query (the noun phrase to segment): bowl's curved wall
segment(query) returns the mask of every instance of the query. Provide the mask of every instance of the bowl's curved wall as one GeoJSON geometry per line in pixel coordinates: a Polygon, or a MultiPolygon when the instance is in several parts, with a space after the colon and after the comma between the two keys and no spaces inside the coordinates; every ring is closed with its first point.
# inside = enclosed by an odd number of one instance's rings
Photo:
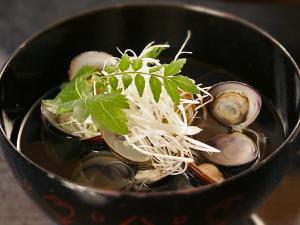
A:
{"type": "MultiPolygon", "coordinates": [[[[231,72],[239,75],[241,79],[255,87],[272,102],[282,120],[287,136],[291,134],[299,119],[299,91],[300,83],[297,68],[286,52],[268,37],[254,29],[230,17],[225,19],[221,14],[208,12],[203,9],[198,10],[175,6],[128,6],[126,7],[117,7],[96,11],[73,19],[48,29],[24,44],[10,60],[3,70],[0,82],[1,104],[1,123],[3,131],[8,131],[7,124],[13,123],[15,129],[31,105],[47,90],[65,80],[70,59],[81,52],[89,50],[97,50],[116,53],[115,46],[134,49],[138,51],[147,43],[153,40],[160,42],[170,41],[172,48],[168,54],[173,55],[180,46],[188,30],[192,31],[192,39],[187,48],[194,50],[193,59],[219,66],[231,72]]],[[[17,178],[28,193],[54,218],[62,224],[165,224],[226,224],[234,219],[247,215],[274,187],[279,181],[288,163],[289,150],[287,146],[254,171],[242,175],[207,189],[187,191],[172,194],[168,193],[149,195],[119,194],[94,191],[74,185],[54,177],[30,162],[17,152],[5,136],[1,134],[1,142],[6,157],[17,178]]],[[[15,145],[17,128],[6,134],[15,145]]],[[[192,76],[198,76],[197,72],[191,72],[192,76]]]]}

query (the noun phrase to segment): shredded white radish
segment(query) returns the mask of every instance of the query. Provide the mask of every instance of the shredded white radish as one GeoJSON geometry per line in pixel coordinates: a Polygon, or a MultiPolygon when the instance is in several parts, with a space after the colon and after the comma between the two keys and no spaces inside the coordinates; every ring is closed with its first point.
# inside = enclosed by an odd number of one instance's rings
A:
{"type": "MultiPolygon", "coordinates": [[[[122,74],[115,74],[119,81],[118,86],[123,89],[123,93],[128,100],[130,108],[125,110],[127,116],[129,133],[125,137],[124,145],[151,158],[152,165],[155,169],[155,176],[149,177],[148,172],[139,172],[136,179],[141,179],[143,183],[147,180],[152,181],[159,179],[159,176],[164,177],[168,175],[175,175],[184,173],[190,163],[194,162],[192,151],[218,152],[220,151],[200,141],[193,139],[192,136],[202,131],[199,127],[191,125],[199,110],[203,110],[202,116],[206,115],[205,105],[212,101],[212,97],[208,91],[210,87],[204,87],[200,84],[196,85],[200,93],[194,96],[181,90],[179,106],[176,106],[163,86],[158,103],[154,100],[149,83],[150,75],[149,63],[156,67],[162,65],[158,59],[146,58],[145,55],[157,47],[166,48],[171,47],[167,44],[159,45],[154,45],[152,41],[143,50],[139,57],[132,49],[127,49],[123,52],[117,48],[122,55],[128,53],[131,60],[138,58],[142,58],[142,66],[138,71],[134,71],[131,67],[125,72],[132,74],[133,81],[138,73],[146,80],[143,94],[140,98],[134,82],[131,83],[128,88],[124,90],[122,79],[122,74]]],[[[71,115],[66,122],[58,124],[61,126],[75,126],[75,132],[72,134],[85,138],[89,138],[101,134],[94,125],[90,115],[83,123],[77,122],[71,115]]],[[[177,60],[181,54],[191,54],[183,50],[191,35],[189,31],[187,37],[174,59],[177,60]]],[[[103,69],[106,64],[114,64],[120,60],[118,57],[109,57],[103,63],[103,69]]],[[[164,67],[160,67],[162,68],[156,72],[155,76],[164,84],[164,67]]],[[[93,84],[93,94],[97,95],[95,81],[93,84]]],[[[101,73],[105,76],[110,75],[102,69],[101,73]]]]}
{"type": "MultiPolygon", "coordinates": [[[[201,128],[189,125],[196,115],[198,110],[203,108],[206,104],[212,100],[212,96],[208,92],[209,87],[201,87],[201,85],[197,85],[200,93],[191,98],[186,98],[184,91],[181,96],[180,103],[176,108],[164,87],[158,102],[154,101],[149,83],[149,69],[148,62],[157,66],[161,65],[159,60],[151,58],[143,58],[143,67],[137,72],[145,78],[145,85],[144,94],[140,97],[133,82],[123,93],[128,99],[130,109],[126,110],[128,121],[129,134],[125,135],[124,146],[130,145],[135,150],[146,155],[151,157],[152,164],[157,172],[163,177],[169,175],[175,175],[184,173],[187,168],[188,164],[194,162],[192,150],[196,150],[210,152],[218,152],[220,151],[197,140],[193,139],[190,135],[194,135],[201,132],[201,128]]],[[[140,56],[144,55],[154,47],[151,42],[142,52],[140,56]]],[[[177,59],[181,53],[190,53],[182,51],[190,35],[190,32],[187,39],[178,53],[175,58],[177,59]]],[[[132,52],[131,60],[136,58],[136,54],[128,48],[125,52],[132,52]]],[[[158,77],[163,84],[163,78],[158,77]]],[[[121,82],[119,82],[119,87],[123,87],[121,82]]],[[[135,72],[129,68],[128,72],[135,72]]],[[[167,45],[160,45],[164,47],[170,47],[167,45]]],[[[142,175],[135,178],[140,179],[142,175]]],[[[161,72],[163,75],[163,66],[161,72]]]]}

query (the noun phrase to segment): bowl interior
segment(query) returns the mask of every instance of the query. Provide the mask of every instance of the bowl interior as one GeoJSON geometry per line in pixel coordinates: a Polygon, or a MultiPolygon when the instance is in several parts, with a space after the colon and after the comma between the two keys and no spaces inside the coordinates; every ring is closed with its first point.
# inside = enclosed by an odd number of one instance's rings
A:
{"type": "MultiPolygon", "coordinates": [[[[200,8],[161,5],[157,6],[138,6],[114,7],[92,12],[55,25],[36,35],[20,47],[12,57],[2,72],[0,84],[1,100],[1,125],[8,139],[15,145],[20,124],[24,116],[37,99],[52,88],[67,80],[67,73],[70,61],[75,56],[84,51],[95,50],[107,52],[113,55],[118,55],[116,46],[123,50],[130,48],[138,52],[148,43],[154,40],[158,43],[168,42],[172,47],[163,54],[163,59],[171,58],[176,54],[182,43],[189,29],[192,33],[192,37],[186,48],[193,51],[193,55],[187,57],[190,59],[185,72],[194,79],[200,79],[208,85],[215,81],[220,81],[224,79],[217,74],[220,69],[235,75],[237,79],[253,86],[263,95],[274,108],[279,116],[283,127],[285,137],[289,136],[293,131],[299,119],[299,90],[300,84],[296,66],[286,52],[271,38],[260,31],[233,17],[200,8]]],[[[274,148],[274,152],[280,144],[279,142],[274,148]]],[[[271,128],[273,124],[265,124],[271,128]]]]}

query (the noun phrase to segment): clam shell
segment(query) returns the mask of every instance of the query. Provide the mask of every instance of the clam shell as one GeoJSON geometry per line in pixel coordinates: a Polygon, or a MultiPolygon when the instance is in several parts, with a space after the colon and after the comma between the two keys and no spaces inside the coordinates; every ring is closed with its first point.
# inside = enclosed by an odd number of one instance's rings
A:
{"type": "Polygon", "coordinates": [[[111,65],[116,63],[116,61],[113,57],[113,56],[105,52],[92,51],[88,51],[80,54],[72,59],[69,69],[69,79],[72,80],[80,69],[84,66],[88,65],[98,67],[100,71],[104,66],[106,62],[106,65],[111,65]]]}
{"type": "Polygon", "coordinates": [[[238,166],[245,165],[249,163],[253,162],[258,158],[259,154],[259,150],[254,142],[247,136],[242,133],[238,132],[234,132],[229,134],[225,133],[218,135],[207,141],[207,144],[216,148],[221,151],[218,153],[210,153],[202,152],[201,155],[209,161],[217,165],[226,166],[230,167],[233,166],[238,166]]]}
{"type": "Polygon", "coordinates": [[[198,169],[201,171],[216,182],[221,182],[225,180],[223,179],[225,179],[223,174],[222,173],[215,165],[207,163],[205,163],[200,165],[199,164],[198,169]]]}
{"type": "Polygon", "coordinates": [[[56,118],[54,113],[51,112],[46,105],[42,103],[41,106],[42,117],[44,124],[47,124],[48,123],[55,128],[61,132],[62,132],[72,137],[76,137],[83,140],[88,140],[97,137],[101,136],[101,132],[95,132],[92,134],[91,132],[89,136],[86,136],[81,133],[76,131],[80,131],[80,128],[73,124],[65,123],[64,125],[63,122],[67,122],[68,116],[66,112],[66,114],[62,114],[61,113],[60,118],[56,118]],[[59,119],[62,124],[60,125],[58,121],[59,119]]]}
{"type": "Polygon", "coordinates": [[[214,114],[212,106],[213,106],[213,102],[212,105],[211,103],[209,108],[211,112],[217,120],[226,126],[228,126],[236,130],[241,130],[245,128],[255,121],[260,111],[262,103],[261,97],[257,90],[256,90],[252,87],[244,83],[235,81],[226,81],[228,82],[223,82],[215,84],[209,91],[215,99],[223,93],[227,93],[231,92],[236,93],[247,98],[248,100],[248,108],[247,112],[245,116],[241,122],[237,124],[230,124],[226,121],[222,120],[216,116],[214,114]]]}
{"type": "Polygon", "coordinates": [[[139,152],[133,148],[129,146],[125,146],[124,143],[125,140],[123,136],[117,135],[107,131],[102,130],[102,135],[105,141],[111,149],[113,153],[115,153],[117,157],[121,160],[126,162],[127,163],[136,165],[140,167],[147,168],[147,163],[149,160],[149,165],[150,163],[150,156],[143,154],[139,152]]]}
{"type": "Polygon", "coordinates": [[[85,185],[108,190],[125,190],[129,189],[132,184],[133,179],[135,173],[133,169],[113,156],[112,152],[93,152],[89,154],[81,160],[81,165],[76,174],[75,179],[80,183],[85,185]]]}

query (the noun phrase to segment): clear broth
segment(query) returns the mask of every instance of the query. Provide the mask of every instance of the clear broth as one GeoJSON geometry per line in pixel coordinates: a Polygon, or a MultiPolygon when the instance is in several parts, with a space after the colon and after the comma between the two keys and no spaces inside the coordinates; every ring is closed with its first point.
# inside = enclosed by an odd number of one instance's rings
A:
{"type": "MultiPolygon", "coordinates": [[[[79,180],[76,177],[82,164],[81,159],[76,159],[60,161],[54,160],[45,149],[45,144],[42,137],[45,131],[45,127],[41,118],[40,106],[41,100],[40,100],[34,104],[25,117],[22,123],[18,136],[18,149],[30,159],[45,169],[74,182],[79,183],[83,185],[106,189],[113,189],[113,187],[101,186],[101,182],[94,182],[79,180]]],[[[267,136],[267,143],[259,148],[263,150],[260,153],[260,160],[266,157],[274,151],[282,142],[284,138],[283,126],[278,116],[272,106],[267,99],[263,97],[263,103],[261,111],[257,119],[250,127],[251,128],[263,136],[267,136]]],[[[202,83],[205,87],[221,81],[232,80],[239,80],[238,77],[231,74],[220,68],[219,68],[201,63],[195,60],[189,60],[186,71],[189,71],[185,74],[193,74],[196,70],[198,75],[199,73],[198,79],[195,79],[197,83],[202,83]]],[[[197,183],[193,182],[189,176],[180,175],[180,176],[167,177],[153,186],[154,187],[140,189],[136,187],[125,188],[124,191],[163,191],[189,188],[200,185],[197,183]]],[[[199,126],[203,128],[210,126],[208,130],[199,135],[200,140],[212,135],[215,132],[221,132],[217,126],[211,126],[211,122],[207,121],[199,126]]],[[[234,169],[220,168],[226,176],[231,176],[239,172],[248,168],[239,167],[234,169]]],[[[52,97],[58,89],[57,88],[44,95],[41,99],[52,97]]],[[[135,171],[136,171],[136,168],[131,168],[135,171]]]]}

